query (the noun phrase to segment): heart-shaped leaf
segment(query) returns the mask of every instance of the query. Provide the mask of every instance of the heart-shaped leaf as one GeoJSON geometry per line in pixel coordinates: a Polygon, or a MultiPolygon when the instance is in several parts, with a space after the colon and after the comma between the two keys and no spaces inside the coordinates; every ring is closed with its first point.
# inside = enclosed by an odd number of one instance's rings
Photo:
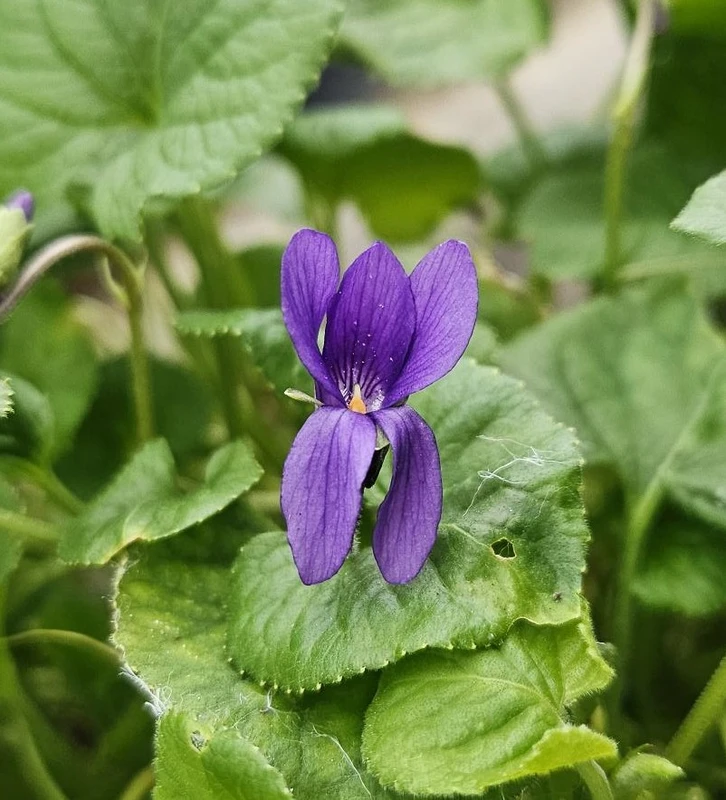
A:
{"type": "Polygon", "coordinates": [[[90,187],[90,205],[99,228],[106,236],[138,238],[140,212],[153,197],[179,198],[226,181],[273,143],[317,76],[331,44],[341,9],[339,0],[219,0],[189,0],[183,6],[134,0],[102,5],[93,0],[31,0],[20,5],[4,4],[0,15],[0,195],[21,184],[36,193],[40,208],[59,201],[72,183],[90,187]]]}
{"type": "Polygon", "coordinates": [[[333,579],[315,586],[302,585],[282,533],[263,534],[244,546],[237,563],[230,601],[229,651],[238,666],[254,678],[296,690],[314,688],[369,669],[378,669],[406,654],[430,646],[470,647],[501,640],[514,620],[522,617],[542,623],[559,623],[579,616],[579,586],[588,534],[580,498],[580,457],[571,433],[545,415],[519,383],[465,359],[448,377],[414,398],[412,403],[435,431],[440,451],[444,486],[444,506],[438,541],[423,572],[408,585],[389,585],[382,579],[369,549],[358,549],[333,579]]]}
{"type": "Polygon", "coordinates": [[[575,622],[555,628],[518,624],[500,646],[474,653],[429,652],[405,660],[385,672],[377,694],[366,715],[363,739],[364,758],[383,784],[414,793],[437,793],[477,794],[494,785],[570,767],[589,760],[617,757],[615,742],[583,726],[573,726],[562,721],[566,708],[582,696],[606,688],[613,674],[600,656],[587,624],[575,622]]]}

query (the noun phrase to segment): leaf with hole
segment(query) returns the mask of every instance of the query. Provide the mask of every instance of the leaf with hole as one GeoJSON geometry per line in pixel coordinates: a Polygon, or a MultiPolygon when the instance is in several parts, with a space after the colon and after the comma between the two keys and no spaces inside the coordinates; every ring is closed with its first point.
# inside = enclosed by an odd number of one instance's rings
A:
{"type": "Polygon", "coordinates": [[[159,439],[145,445],[123,469],[108,487],[94,499],[79,517],[68,523],[59,548],[59,555],[69,563],[104,564],[134,541],[159,539],[182,531],[215,515],[257,482],[262,472],[248,445],[242,442],[232,442],[214,453],[207,464],[203,483],[192,491],[184,492],[179,489],[172,454],[166,441],[159,439]]]}
{"type": "Polygon", "coordinates": [[[413,793],[438,793],[477,794],[495,785],[571,767],[585,761],[616,758],[616,743],[584,726],[574,726],[563,721],[568,706],[587,694],[604,690],[614,674],[601,657],[587,623],[571,622],[555,628],[518,623],[500,646],[473,653],[432,651],[406,659],[385,672],[376,697],[366,713],[363,741],[364,759],[383,785],[413,793]]]}
{"type": "Polygon", "coordinates": [[[262,534],[242,548],[231,589],[228,648],[237,666],[257,679],[296,690],[314,688],[366,670],[378,669],[410,652],[433,646],[489,644],[502,638],[515,620],[522,617],[542,623],[561,623],[579,615],[579,590],[587,533],[580,496],[580,457],[572,434],[546,416],[519,383],[465,359],[448,377],[413,398],[411,402],[436,433],[441,458],[444,489],[443,516],[436,545],[420,576],[405,586],[384,583],[369,548],[359,547],[330,581],[309,587],[301,583],[283,533],[262,534]],[[491,546],[502,539],[505,550],[498,555],[491,546]]]}
{"type": "Polygon", "coordinates": [[[0,11],[0,195],[21,184],[36,193],[40,210],[61,202],[69,187],[79,184],[88,187],[90,208],[101,231],[108,237],[139,238],[140,211],[156,198],[180,198],[226,182],[273,143],[317,77],[327,55],[342,9],[338,0],[253,0],[249,2],[190,0],[182,6],[136,0],[107,4],[84,0],[69,5],[65,0],[32,0],[19,6],[4,4],[0,11]]]}

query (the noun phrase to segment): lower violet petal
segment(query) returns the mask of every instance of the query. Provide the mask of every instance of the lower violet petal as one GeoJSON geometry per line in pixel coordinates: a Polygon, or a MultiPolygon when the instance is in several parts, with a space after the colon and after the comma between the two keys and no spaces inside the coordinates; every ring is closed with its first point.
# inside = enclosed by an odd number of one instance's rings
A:
{"type": "Polygon", "coordinates": [[[388,494],[380,507],[373,537],[373,551],[382,574],[389,583],[406,583],[416,576],[421,569],[434,544],[442,511],[443,490],[438,449],[433,432],[419,415],[408,406],[377,411],[373,416],[391,443],[393,454],[393,476],[388,494]]]}
{"type": "Polygon", "coordinates": [[[351,547],[362,498],[362,487],[375,449],[376,429],[370,417],[343,409],[323,407],[315,411],[300,430],[288,455],[283,472],[281,492],[281,506],[288,528],[288,539],[301,580],[306,584],[319,583],[333,576],[341,567],[351,547]]]}

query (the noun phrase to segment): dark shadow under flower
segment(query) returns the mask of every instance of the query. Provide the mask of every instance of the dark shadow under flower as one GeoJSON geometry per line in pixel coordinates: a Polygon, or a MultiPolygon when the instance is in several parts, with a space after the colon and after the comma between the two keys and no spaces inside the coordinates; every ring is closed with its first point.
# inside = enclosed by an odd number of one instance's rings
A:
{"type": "Polygon", "coordinates": [[[356,259],[339,282],[339,259],[333,240],[321,233],[307,229],[299,231],[289,243],[282,260],[282,309],[285,323],[300,359],[315,380],[317,397],[322,403],[299,431],[283,469],[281,503],[293,556],[302,581],[308,585],[329,579],[339,570],[351,548],[361,504],[363,485],[374,455],[378,427],[390,442],[393,453],[393,475],[389,491],[379,510],[373,537],[373,552],[385,580],[402,584],[417,576],[433,546],[442,509],[442,482],[438,450],[432,430],[414,410],[404,405],[408,396],[435,382],[451,370],[463,354],[473,331],[477,312],[477,278],[467,245],[450,239],[425,255],[409,278],[390,248],[378,241],[356,259]],[[322,353],[317,344],[323,318],[328,317],[322,353]]]}

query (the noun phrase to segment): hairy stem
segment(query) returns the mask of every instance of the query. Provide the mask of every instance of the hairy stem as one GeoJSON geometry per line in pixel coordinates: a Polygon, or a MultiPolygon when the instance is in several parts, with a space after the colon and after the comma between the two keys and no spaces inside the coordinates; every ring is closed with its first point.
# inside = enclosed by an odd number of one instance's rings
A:
{"type": "Polygon", "coordinates": [[[577,770],[581,778],[587,787],[592,800],[613,800],[613,794],[607,777],[603,769],[594,761],[588,761],[577,766],[577,770]]]}
{"type": "Polygon", "coordinates": [[[57,543],[59,536],[57,529],[52,525],[43,521],[31,518],[26,515],[3,509],[0,509],[0,528],[6,532],[27,539],[33,540],[40,543],[53,545],[57,543]]]}
{"type": "Polygon", "coordinates": [[[723,714],[726,703],[726,656],[724,656],[701,694],[669,744],[666,750],[666,757],[678,766],[684,766],[710,727],[720,719],[723,714]]]}
{"type": "Polygon", "coordinates": [[[105,240],[93,235],[71,235],[58,239],[36,253],[26,264],[17,280],[8,292],[0,297],[0,322],[12,311],[19,301],[48,270],[67,257],[85,252],[99,254],[103,259],[104,269],[103,273],[104,281],[111,294],[122,301],[128,312],[131,334],[131,347],[130,354],[132,389],[136,414],[138,439],[142,442],[150,439],[153,434],[153,419],[148,362],[143,340],[141,321],[143,302],[142,288],[143,282],[143,269],[135,266],[125,253],[105,240]],[[112,278],[108,264],[120,272],[122,287],[112,278]]]}
{"type": "Polygon", "coordinates": [[[604,278],[606,284],[611,285],[622,262],[621,227],[626,160],[631,147],[637,111],[646,83],[650,58],[650,52],[655,23],[656,0],[640,0],[633,34],[618,95],[613,112],[613,131],[607,154],[605,173],[604,204],[606,234],[605,239],[605,251],[604,278]]]}
{"type": "Polygon", "coordinates": [[[523,150],[534,170],[539,170],[546,164],[547,155],[524,110],[514,92],[508,79],[504,78],[495,83],[494,88],[514,127],[523,150]]]}

